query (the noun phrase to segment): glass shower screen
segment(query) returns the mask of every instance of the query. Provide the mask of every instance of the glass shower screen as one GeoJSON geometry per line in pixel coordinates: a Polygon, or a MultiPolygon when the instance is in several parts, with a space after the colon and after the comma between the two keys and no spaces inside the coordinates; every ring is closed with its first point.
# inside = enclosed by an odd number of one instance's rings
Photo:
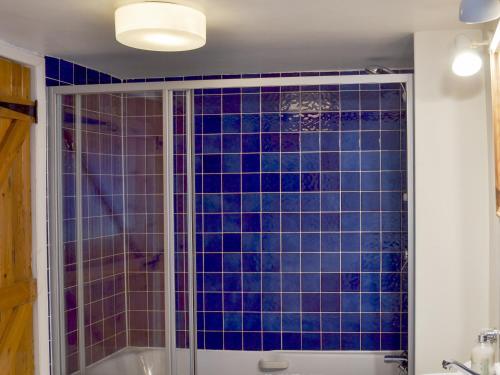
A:
{"type": "MultiPolygon", "coordinates": [[[[411,207],[412,203],[411,168],[407,153],[409,131],[407,120],[409,90],[393,76],[390,83],[379,77],[296,77],[244,82],[240,88],[223,81],[192,83],[207,87],[181,90],[191,83],[157,85],[158,90],[65,94],[56,95],[55,126],[50,127],[52,144],[51,207],[52,275],[54,363],[65,374],[119,374],[119,365],[144,366],[154,375],[210,375],[220,372],[220,367],[254,369],[259,360],[286,354],[291,370],[301,373],[299,354],[332,356],[354,350],[383,365],[383,354],[409,350],[408,332],[411,328],[411,292],[408,283],[412,259],[411,207]]],[[[311,362],[307,371],[324,371],[311,362]]]]}
{"type": "Polygon", "coordinates": [[[175,128],[169,135],[164,132],[164,97],[162,91],[144,91],[62,95],[58,96],[56,123],[51,130],[52,159],[57,167],[51,178],[53,193],[52,239],[57,251],[52,252],[52,307],[54,339],[54,365],[63,374],[87,374],[114,373],[112,369],[134,357],[136,366],[143,364],[164,374],[190,374],[190,311],[188,239],[187,160],[186,154],[185,107],[186,96],[182,92],[174,95],[171,104],[175,128]],[[164,147],[168,148],[170,156],[166,156],[164,147]]]}

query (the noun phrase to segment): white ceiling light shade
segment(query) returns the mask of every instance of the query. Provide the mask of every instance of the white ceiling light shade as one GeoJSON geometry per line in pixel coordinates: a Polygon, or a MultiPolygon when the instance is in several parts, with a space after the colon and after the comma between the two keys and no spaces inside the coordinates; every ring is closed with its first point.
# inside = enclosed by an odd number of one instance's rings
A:
{"type": "Polygon", "coordinates": [[[452,71],[457,75],[462,77],[466,77],[471,76],[475,74],[481,69],[482,65],[482,59],[478,50],[478,48],[473,48],[472,43],[469,38],[463,35],[459,35],[456,39],[456,53],[453,60],[452,67],[452,71]]]}
{"type": "Polygon", "coordinates": [[[146,50],[157,51],[185,51],[200,48],[206,44],[206,16],[201,12],[192,8],[178,4],[162,2],[140,2],[122,6],[115,10],[115,32],[117,41],[130,47],[146,50]]]}
{"type": "Polygon", "coordinates": [[[461,22],[468,23],[480,23],[487,22],[491,21],[500,17],[500,0],[462,0],[460,5],[460,9],[459,16],[461,22]]]}

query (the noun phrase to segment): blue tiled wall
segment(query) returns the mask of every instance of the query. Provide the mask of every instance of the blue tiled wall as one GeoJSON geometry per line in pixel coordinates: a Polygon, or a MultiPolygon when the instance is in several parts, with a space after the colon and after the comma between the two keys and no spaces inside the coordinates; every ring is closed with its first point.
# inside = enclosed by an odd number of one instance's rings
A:
{"type": "Polygon", "coordinates": [[[80,85],[93,84],[98,84],[121,83],[122,80],[105,73],[95,70],[58,58],[47,56],[45,58],[46,86],[80,85]]]}
{"type": "MultiPolygon", "coordinates": [[[[121,79],[105,73],[101,72],[61,59],[55,57],[45,56],[46,70],[46,86],[74,85],[97,84],[122,83],[155,82],[204,80],[223,79],[265,78],[311,76],[326,76],[353,75],[368,74],[362,70],[336,71],[277,72],[269,73],[229,74],[223,74],[196,76],[173,76],[146,78],[133,78],[121,79]]],[[[393,69],[397,73],[413,73],[413,69],[393,69]]]]}
{"type": "Polygon", "coordinates": [[[406,273],[402,271],[403,251],[406,247],[405,161],[405,113],[400,84],[374,85],[308,86],[197,90],[195,94],[196,208],[198,308],[198,347],[209,349],[246,350],[394,350],[406,348],[406,273]]]}
{"type": "MultiPolygon", "coordinates": [[[[248,350],[296,349],[309,350],[399,350],[407,347],[407,274],[404,265],[404,250],[407,246],[407,208],[402,196],[406,189],[406,119],[400,84],[358,85],[197,90],[195,94],[196,204],[198,307],[198,347],[209,349],[248,350]]],[[[300,72],[148,78],[122,80],[57,58],[46,57],[47,86],[102,83],[340,75],[360,75],[362,71],[300,72]]],[[[397,70],[402,74],[412,70],[397,70]]]]}

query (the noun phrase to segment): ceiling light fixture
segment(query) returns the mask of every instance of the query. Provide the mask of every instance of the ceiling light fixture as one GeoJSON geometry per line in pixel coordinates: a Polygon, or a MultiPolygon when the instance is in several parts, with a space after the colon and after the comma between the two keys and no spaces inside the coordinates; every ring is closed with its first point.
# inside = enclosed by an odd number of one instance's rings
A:
{"type": "Polygon", "coordinates": [[[482,23],[491,21],[500,17],[500,0],[462,0],[460,6],[459,17],[461,22],[473,24],[476,23],[482,23]]]}
{"type": "Polygon", "coordinates": [[[472,43],[470,39],[464,35],[459,35],[456,39],[456,53],[453,60],[452,67],[452,71],[457,75],[463,77],[471,76],[477,73],[482,67],[482,59],[479,52],[478,47],[482,46],[485,43],[472,43]]]}
{"type": "Polygon", "coordinates": [[[200,48],[206,44],[206,16],[201,12],[192,8],[174,3],[156,2],[151,1],[128,4],[118,8],[115,12],[115,32],[117,41],[130,47],[146,50],[157,51],[185,51],[200,48]]]}

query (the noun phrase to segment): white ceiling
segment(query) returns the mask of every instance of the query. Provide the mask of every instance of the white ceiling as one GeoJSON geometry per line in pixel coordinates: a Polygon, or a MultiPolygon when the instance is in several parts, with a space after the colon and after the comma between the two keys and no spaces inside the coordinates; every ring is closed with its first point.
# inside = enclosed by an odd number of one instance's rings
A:
{"type": "Polygon", "coordinates": [[[64,58],[124,78],[208,74],[361,68],[372,63],[395,67],[412,67],[412,33],[416,31],[460,28],[465,26],[458,22],[459,0],[210,0],[176,1],[197,7],[207,13],[207,45],[197,51],[166,53],[135,50],[119,44],[114,37],[113,13],[116,6],[127,0],[0,0],[0,38],[10,43],[44,54],[64,58]]]}

